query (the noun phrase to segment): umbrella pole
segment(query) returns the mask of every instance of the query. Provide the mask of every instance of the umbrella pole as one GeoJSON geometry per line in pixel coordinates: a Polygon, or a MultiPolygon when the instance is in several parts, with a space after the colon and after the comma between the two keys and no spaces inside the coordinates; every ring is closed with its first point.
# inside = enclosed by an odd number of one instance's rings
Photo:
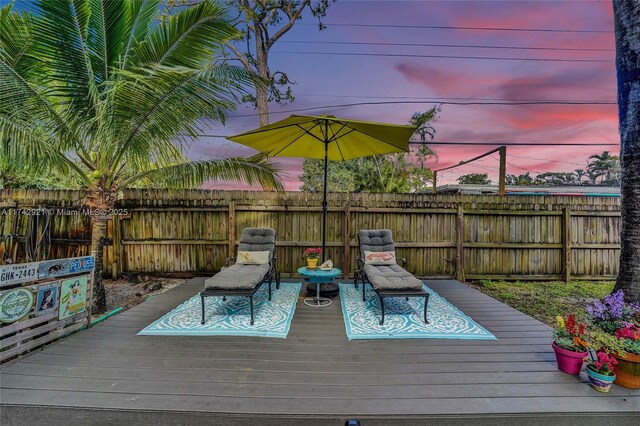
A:
{"type": "Polygon", "coordinates": [[[327,205],[327,186],[328,164],[328,142],[325,142],[324,174],[323,196],[322,209],[322,263],[324,263],[326,255],[325,256],[326,242],[326,223],[328,206],[327,205]]]}

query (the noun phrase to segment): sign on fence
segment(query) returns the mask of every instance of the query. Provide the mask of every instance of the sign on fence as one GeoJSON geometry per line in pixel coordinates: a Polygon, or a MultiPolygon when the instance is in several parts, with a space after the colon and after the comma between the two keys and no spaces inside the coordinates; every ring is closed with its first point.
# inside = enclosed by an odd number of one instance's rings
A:
{"type": "Polygon", "coordinates": [[[84,327],[90,320],[91,289],[93,281],[93,271],[95,263],[93,256],[80,257],[2,266],[0,270],[0,288],[10,288],[0,292],[0,361],[4,361],[47,343],[59,337],[84,327]]]}
{"type": "Polygon", "coordinates": [[[37,261],[32,263],[16,264],[0,266],[0,288],[12,285],[31,281],[35,281],[38,277],[38,265],[37,261]]]}
{"type": "Polygon", "coordinates": [[[58,305],[59,281],[37,286],[37,294],[35,310],[35,316],[41,316],[55,311],[58,305]]]}
{"type": "Polygon", "coordinates": [[[85,311],[86,306],[87,284],[87,275],[79,277],[63,280],[61,285],[59,317],[60,320],[76,315],[85,311]]]}
{"type": "Polygon", "coordinates": [[[4,293],[0,297],[0,322],[5,323],[12,323],[22,318],[30,312],[34,301],[33,293],[29,289],[23,288],[17,288],[4,293]]]}

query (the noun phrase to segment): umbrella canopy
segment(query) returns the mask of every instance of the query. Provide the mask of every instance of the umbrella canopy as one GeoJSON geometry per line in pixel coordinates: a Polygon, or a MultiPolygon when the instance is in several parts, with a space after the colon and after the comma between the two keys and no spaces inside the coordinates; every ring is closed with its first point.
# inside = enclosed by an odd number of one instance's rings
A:
{"type": "Polygon", "coordinates": [[[226,138],[232,141],[249,146],[264,153],[270,157],[299,157],[317,159],[325,159],[325,144],[327,148],[326,156],[328,160],[339,161],[374,155],[409,151],[408,142],[416,128],[408,125],[397,125],[345,119],[328,116],[309,116],[293,115],[287,118],[263,127],[226,138]]]}
{"type": "Polygon", "coordinates": [[[297,157],[315,159],[324,159],[323,219],[322,224],[322,260],[325,256],[327,197],[327,160],[341,161],[368,156],[409,151],[409,139],[417,128],[409,125],[398,125],[345,119],[332,116],[313,116],[291,115],[290,117],[260,128],[229,137],[227,139],[253,148],[271,157],[297,157]]]}

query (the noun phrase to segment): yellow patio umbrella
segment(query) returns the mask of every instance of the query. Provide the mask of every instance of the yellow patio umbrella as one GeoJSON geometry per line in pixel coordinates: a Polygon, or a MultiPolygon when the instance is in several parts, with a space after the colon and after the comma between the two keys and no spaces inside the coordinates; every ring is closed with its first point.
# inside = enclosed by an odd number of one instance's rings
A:
{"type": "Polygon", "coordinates": [[[339,118],[332,116],[314,116],[292,115],[290,117],[260,128],[229,137],[227,139],[253,148],[271,157],[296,157],[316,159],[324,159],[324,170],[322,230],[322,261],[325,257],[327,201],[327,172],[328,160],[341,161],[368,156],[409,151],[409,140],[416,130],[415,126],[379,123],[339,118]]]}

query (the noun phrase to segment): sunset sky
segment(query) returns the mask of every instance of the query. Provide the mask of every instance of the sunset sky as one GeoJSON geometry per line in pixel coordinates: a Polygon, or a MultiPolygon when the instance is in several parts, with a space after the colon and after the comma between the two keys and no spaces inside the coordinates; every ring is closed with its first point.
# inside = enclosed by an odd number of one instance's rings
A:
{"type": "MultiPolygon", "coordinates": [[[[325,30],[319,32],[315,18],[309,12],[270,51],[270,69],[285,71],[295,83],[293,90],[296,100],[291,105],[271,105],[271,123],[294,113],[314,115],[331,114],[340,117],[406,124],[413,113],[441,104],[442,111],[434,125],[437,131],[435,142],[484,143],[477,146],[432,144],[440,159],[428,165],[436,170],[473,157],[505,143],[587,143],[591,146],[512,146],[508,147],[507,174],[567,171],[585,167],[588,156],[607,150],[617,154],[620,147],[595,145],[599,143],[618,143],[615,64],[612,6],[611,1],[375,1],[339,0],[328,9],[325,30]],[[585,104],[496,105],[531,100],[580,102],[585,104]]],[[[214,123],[187,153],[193,160],[253,154],[252,150],[228,141],[223,137],[258,127],[257,113],[251,105],[245,104],[229,117],[225,125],[214,123]]],[[[496,154],[472,164],[441,173],[441,183],[454,183],[459,174],[488,173],[491,179],[497,180],[498,159],[496,154]]],[[[303,159],[276,158],[288,190],[298,190],[303,159]]],[[[237,184],[215,183],[206,185],[211,188],[238,188],[237,184]]],[[[28,3],[17,1],[16,8],[27,8],[28,3]]]]}
{"type": "MultiPolygon", "coordinates": [[[[444,167],[472,157],[504,142],[567,143],[618,143],[612,6],[610,1],[544,2],[512,2],[350,1],[340,0],[331,6],[325,19],[326,30],[318,31],[311,16],[306,16],[271,50],[270,70],[283,70],[297,83],[294,87],[295,103],[284,106],[271,106],[271,121],[277,121],[298,110],[302,114],[331,114],[342,117],[405,124],[414,111],[423,111],[440,101],[456,102],[488,99],[506,101],[550,100],[596,102],[612,104],[562,105],[455,105],[445,103],[436,124],[436,142],[473,142],[495,144],[478,146],[432,145],[441,159],[432,168],[444,167]],[[421,44],[434,44],[542,48],[551,50],[462,47],[416,46],[421,44]],[[560,59],[564,62],[546,61],[502,60],[494,58],[560,59]],[[344,106],[338,105],[377,102],[418,102],[423,100],[427,102],[344,106]],[[438,58],[424,56],[482,57],[491,59],[438,58]],[[472,27],[476,29],[424,28],[433,27],[472,27]],[[478,28],[506,28],[519,30],[487,30],[478,28]],[[549,31],[525,31],[521,29],[553,30],[549,31]]],[[[508,173],[570,171],[584,166],[589,155],[607,150],[618,153],[618,146],[584,146],[525,146],[508,148],[508,173]]],[[[191,149],[190,156],[200,158],[250,154],[250,150],[219,138],[206,137],[191,149]]],[[[222,126],[217,126],[207,134],[228,135],[258,127],[258,119],[252,107],[246,104],[222,126]]],[[[476,164],[456,169],[442,175],[444,181],[452,182],[462,173],[486,173],[496,179],[498,158],[489,157],[476,164]]],[[[287,190],[298,190],[302,159],[274,159],[284,172],[287,190]]]]}

